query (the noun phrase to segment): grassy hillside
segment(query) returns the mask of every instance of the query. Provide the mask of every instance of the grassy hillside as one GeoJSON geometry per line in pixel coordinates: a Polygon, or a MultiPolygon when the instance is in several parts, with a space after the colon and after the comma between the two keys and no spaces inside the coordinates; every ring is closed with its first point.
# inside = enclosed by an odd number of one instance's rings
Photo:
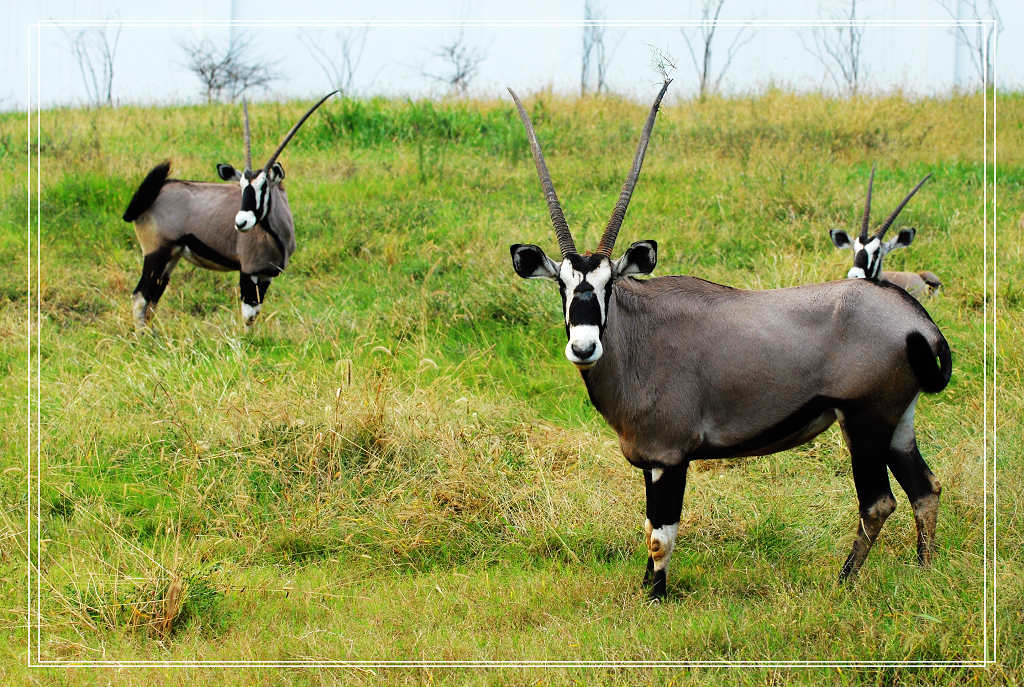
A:
{"type": "MultiPolygon", "coordinates": [[[[521,126],[509,102],[333,101],[312,118],[282,156],[300,245],[287,272],[273,282],[259,323],[246,334],[239,318],[237,276],[178,266],[148,334],[132,333],[129,299],[142,265],[132,228],[119,217],[148,168],[168,157],[178,178],[214,180],[216,162],[242,163],[241,119],[227,106],[47,111],[41,117],[40,414],[41,655],[47,659],[87,660],[979,660],[984,655],[984,510],[983,407],[994,386],[984,384],[986,324],[999,330],[1000,659],[1013,666],[1021,661],[1021,497],[1022,260],[1020,247],[1024,98],[999,97],[999,221],[997,302],[985,304],[983,209],[983,114],[981,97],[911,101],[897,97],[837,100],[770,92],[755,98],[673,103],[663,108],[619,243],[656,238],[661,251],[657,274],[690,274],[743,288],[771,288],[842,277],[851,257],[831,247],[829,227],[855,228],[871,164],[878,163],[874,207],[882,218],[926,172],[934,175],[899,219],[919,229],[914,245],[887,258],[888,269],[931,269],[947,284],[928,309],[950,342],[956,371],[948,389],[919,402],[916,421],[922,452],[943,485],[937,561],[929,571],[916,568],[912,511],[894,482],[899,503],[852,589],[835,583],[858,519],[848,457],[837,427],[800,449],[759,459],[704,461],[692,466],[666,604],[650,606],[640,585],[644,562],[642,478],[620,455],[614,434],[591,407],[579,375],[564,359],[558,295],[551,285],[520,280],[511,269],[507,245],[525,241],[557,251],[521,126]]],[[[0,273],[0,407],[5,431],[0,466],[0,599],[9,611],[0,622],[0,683],[107,684],[108,670],[24,670],[26,283],[24,118],[0,116],[0,170],[9,181],[0,193],[0,245],[9,267],[0,273]]],[[[610,98],[566,100],[544,93],[526,99],[578,246],[594,247],[623,181],[648,104],[610,98]]],[[[1018,684],[1012,668],[864,672],[763,670],[742,672],[481,670],[291,671],[140,668],[117,675],[124,685],[173,680],[282,684],[548,681],[693,683],[785,681],[1018,684]]],[[[254,158],[264,159],[308,102],[252,106],[254,158]]]]}

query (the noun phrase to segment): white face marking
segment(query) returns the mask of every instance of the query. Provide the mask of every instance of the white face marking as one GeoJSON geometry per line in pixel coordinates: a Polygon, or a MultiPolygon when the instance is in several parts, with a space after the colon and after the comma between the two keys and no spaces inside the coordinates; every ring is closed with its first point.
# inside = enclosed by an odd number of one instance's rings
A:
{"type": "Polygon", "coordinates": [[[908,406],[897,425],[890,443],[890,448],[896,450],[909,452],[913,450],[915,440],[914,425],[913,427],[915,409],[917,400],[920,394],[917,394],[908,406]]]}
{"type": "Polygon", "coordinates": [[[661,468],[651,468],[651,479],[652,483],[656,483],[662,477],[664,470],[661,468]]]}
{"type": "MultiPolygon", "coordinates": [[[[246,179],[244,175],[239,181],[240,188],[244,191],[247,185],[251,185],[254,191],[256,200],[256,212],[260,210],[261,195],[263,187],[266,181],[265,175],[262,171],[251,181],[246,179]]],[[[252,229],[257,222],[256,213],[252,211],[245,210],[241,210],[236,214],[235,221],[235,228],[241,232],[246,232],[252,229]]]]}
{"type": "MultiPolygon", "coordinates": [[[[862,244],[859,238],[854,239],[853,244],[853,251],[855,256],[862,248],[867,254],[867,259],[866,266],[867,270],[877,275],[880,271],[881,260],[890,249],[883,245],[878,237],[873,237],[866,243],[862,244]]],[[[847,274],[847,278],[867,278],[866,270],[858,267],[852,267],[847,274]]]]}
{"type": "Polygon", "coordinates": [[[256,223],[256,218],[254,213],[250,211],[240,211],[236,214],[235,221],[235,228],[241,232],[246,232],[252,229],[256,223]]]}
{"type": "Polygon", "coordinates": [[[568,360],[579,367],[585,369],[591,367],[603,355],[603,348],[600,339],[600,327],[606,321],[606,292],[610,285],[612,274],[610,262],[604,259],[596,269],[585,274],[574,269],[569,260],[565,258],[559,266],[559,278],[565,290],[566,298],[564,317],[568,328],[568,342],[566,346],[565,353],[568,360]],[[576,288],[585,281],[591,286],[598,303],[600,324],[587,324],[569,325],[569,315],[576,288]]]}
{"type": "Polygon", "coordinates": [[[578,325],[569,328],[569,340],[566,346],[565,354],[569,361],[582,368],[589,368],[603,355],[603,347],[600,341],[600,328],[595,325],[578,325]],[[588,355],[581,357],[576,351],[584,352],[590,351],[588,355]]]}

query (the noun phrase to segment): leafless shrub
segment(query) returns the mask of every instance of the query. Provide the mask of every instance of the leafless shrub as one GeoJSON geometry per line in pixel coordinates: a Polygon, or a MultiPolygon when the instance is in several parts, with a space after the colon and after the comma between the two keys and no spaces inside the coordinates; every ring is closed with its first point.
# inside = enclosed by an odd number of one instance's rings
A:
{"type": "Polygon", "coordinates": [[[722,80],[728,70],[735,55],[739,49],[753,38],[753,31],[747,26],[742,27],[736,34],[727,49],[725,62],[714,77],[712,63],[714,40],[722,8],[726,0],[703,0],[701,11],[701,23],[691,38],[690,29],[680,29],[688,48],[699,82],[699,97],[703,101],[709,92],[718,92],[722,80]],[[695,42],[702,53],[699,58],[694,49],[695,42]]]}
{"type": "Polygon", "coordinates": [[[652,44],[649,45],[651,53],[650,61],[651,67],[657,71],[663,81],[669,80],[672,74],[678,70],[674,57],[652,44]]]}
{"type": "Polygon", "coordinates": [[[994,37],[1003,32],[1004,26],[994,0],[935,0],[953,19],[972,19],[979,22],[975,27],[957,25],[954,30],[958,40],[966,47],[982,83],[990,87],[994,86],[994,54],[995,48],[994,37]],[[965,7],[969,16],[959,16],[957,7],[965,7]],[[980,23],[983,20],[990,20],[984,24],[980,23]]]}
{"type": "Polygon", "coordinates": [[[90,103],[99,106],[112,106],[112,85],[114,74],[114,62],[122,26],[117,24],[112,26],[85,28],[73,32],[62,29],[69,43],[69,47],[78,65],[90,103]],[[113,28],[113,34],[108,33],[113,28]]]}
{"type": "Polygon", "coordinates": [[[355,75],[363,56],[369,31],[369,27],[360,27],[335,32],[333,39],[329,39],[324,46],[312,34],[304,32],[300,35],[309,52],[329,81],[331,86],[339,91],[342,96],[351,96],[354,91],[355,75]]]}
{"type": "Polygon", "coordinates": [[[823,65],[839,92],[853,97],[860,92],[866,72],[862,60],[862,44],[865,27],[856,21],[857,0],[850,0],[849,10],[842,15],[828,17],[838,24],[830,27],[817,27],[812,32],[813,44],[809,45],[801,34],[800,39],[806,51],[813,55],[823,65]]]}
{"type": "MultiPolygon", "coordinates": [[[[606,75],[609,56],[605,43],[605,27],[598,23],[585,23],[583,29],[583,37],[580,89],[581,95],[585,94],[591,79],[592,59],[596,68],[596,83],[595,92],[600,93],[607,91],[606,75]]],[[[591,0],[585,0],[584,11],[584,22],[599,22],[604,19],[603,9],[591,0]]]]}
{"type": "Polygon", "coordinates": [[[272,82],[280,78],[271,64],[251,55],[252,41],[250,36],[243,35],[238,37],[228,47],[223,48],[213,41],[206,39],[181,44],[181,48],[185,51],[189,70],[198,78],[202,86],[206,102],[219,101],[226,97],[231,101],[235,101],[246,91],[253,88],[267,89],[272,82]]]}
{"type": "Polygon", "coordinates": [[[469,85],[478,72],[479,66],[486,58],[486,52],[478,47],[468,45],[465,41],[464,33],[461,29],[456,37],[433,53],[433,57],[440,59],[443,63],[443,71],[439,73],[423,72],[424,76],[445,84],[454,95],[465,95],[468,91],[469,85]]]}

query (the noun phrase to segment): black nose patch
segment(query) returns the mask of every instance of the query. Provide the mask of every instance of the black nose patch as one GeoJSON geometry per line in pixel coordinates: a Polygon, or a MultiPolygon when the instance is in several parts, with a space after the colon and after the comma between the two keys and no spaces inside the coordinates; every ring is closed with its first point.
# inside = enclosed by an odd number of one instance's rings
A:
{"type": "Polygon", "coordinates": [[[242,201],[241,210],[246,211],[255,212],[257,208],[255,190],[251,185],[246,185],[242,192],[242,201]]]}
{"type": "Polygon", "coordinates": [[[868,255],[866,250],[862,249],[855,254],[853,266],[861,269],[866,271],[867,266],[868,262],[868,255]]]}
{"type": "Polygon", "coordinates": [[[574,294],[569,308],[568,321],[569,326],[586,325],[601,325],[599,303],[595,291],[591,288],[579,288],[574,294]]]}

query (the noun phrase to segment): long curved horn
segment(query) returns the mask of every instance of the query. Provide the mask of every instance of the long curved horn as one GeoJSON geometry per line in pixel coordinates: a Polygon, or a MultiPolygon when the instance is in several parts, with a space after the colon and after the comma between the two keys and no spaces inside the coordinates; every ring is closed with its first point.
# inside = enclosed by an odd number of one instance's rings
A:
{"type": "Polygon", "coordinates": [[[881,240],[885,233],[908,202],[932,175],[929,173],[915,186],[897,207],[889,216],[881,226],[877,233],[877,237],[881,240]]]}
{"type": "Polygon", "coordinates": [[[866,243],[868,238],[870,219],[870,211],[872,194],[873,180],[875,175],[876,165],[873,165],[870,176],[865,207],[860,235],[860,241],[862,245],[866,243]]]}
{"type": "Polygon", "coordinates": [[[306,112],[302,118],[297,122],[287,134],[264,166],[263,171],[267,173],[276,160],[279,155],[283,150],[300,127],[317,108],[330,97],[339,92],[336,90],[329,93],[322,98],[306,112]]]}
{"type": "Polygon", "coordinates": [[[250,126],[246,100],[243,96],[244,129],[245,159],[245,172],[252,172],[250,126]]]}
{"type": "Polygon", "coordinates": [[[597,253],[610,257],[619,230],[622,224],[633,191],[638,178],[661,100],[672,80],[666,79],[654,102],[641,135],[631,170],[623,186],[617,203],[600,241],[597,253]]]}
{"type": "Polygon", "coordinates": [[[553,225],[563,258],[577,251],[546,166],[543,155],[530,119],[515,92],[507,88],[517,107],[520,118],[526,130],[529,142],[548,207],[550,218],[553,225]]]}

